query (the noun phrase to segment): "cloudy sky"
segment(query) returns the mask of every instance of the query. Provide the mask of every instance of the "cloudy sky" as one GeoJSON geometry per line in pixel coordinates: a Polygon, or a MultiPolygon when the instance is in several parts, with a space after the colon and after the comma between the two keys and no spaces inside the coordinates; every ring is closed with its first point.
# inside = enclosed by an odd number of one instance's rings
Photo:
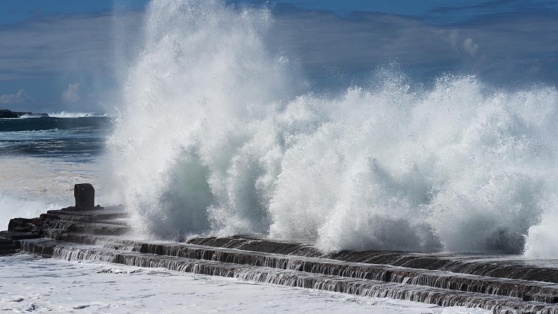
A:
{"type": "MultiPolygon", "coordinates": [[[[271,10],[274,20],[269,42],[273,49],[284,51],[300,63],[303,73],[316,88],[330,88],[359,83],[379,67],[395,63],[407,75],[415,81],[428,83],[444,73],[473,74],[492,84],[508,88],[529,84],[558,85],[558,0],[470,0],[466,1],[420,0],[349,0],[345,1],[329,0],[227,0],[234,5],[264,6],[271,10]]],[[[69,111],[107,112],[115,106],[111,102],[118,89],[119,59],[126,55],[137,40],[138,32],[148,0],[131,1],[19,0],[20,1],[0,1],[0,108],[40,112],[69,111]]]]}

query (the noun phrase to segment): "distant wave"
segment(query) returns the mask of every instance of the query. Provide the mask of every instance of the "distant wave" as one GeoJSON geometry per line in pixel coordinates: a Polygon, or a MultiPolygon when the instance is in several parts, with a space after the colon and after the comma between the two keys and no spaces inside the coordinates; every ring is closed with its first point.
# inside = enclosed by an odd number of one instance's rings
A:
{"type": "Polygon", "coordinates": [[[34,115],[21,115],[23,116],[19,117],[20,119],[35,118],[40,118],[40,116],[34,115]]]}
{"type": "Polygon", "coordinates": [[[72,112],[67,112],[63,111],[59,113],[48,113],[49,117],[60,118],[74,118],[93,117],[107,117],[107,115],[106,114],[92,113],[72,112]]]}

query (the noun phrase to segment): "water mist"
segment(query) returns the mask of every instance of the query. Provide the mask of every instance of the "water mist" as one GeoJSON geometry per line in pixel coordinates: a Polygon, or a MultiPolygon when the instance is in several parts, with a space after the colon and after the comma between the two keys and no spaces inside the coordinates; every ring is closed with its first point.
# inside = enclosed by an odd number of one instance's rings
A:
{"type": "Polygon", "coordinates": [[[275,238],[312,241],[323,251],[379,249],[475,252],[525,253],[530,256],[558,256],[554,224],[558,220],[556,178],[558,90],[543,86],[520,90],[494,90],[473,76],[447,76],[439,78],[431,89],[410,88],[414,85],[396,71],[384,70],[371,86],[354,86],[335,96],[301,91],[304,80],[290,64],[287,57],[271,53],[264,44],[272,17],[267,10],[230,8],[220,1],[152,2],[146,14],[145,38],[139,53],[125,77],[122,106],[109,146],[128,209],[135,214],[139,230],[149,236],[177,239],[193,234],[258,234],[275,238]]]}

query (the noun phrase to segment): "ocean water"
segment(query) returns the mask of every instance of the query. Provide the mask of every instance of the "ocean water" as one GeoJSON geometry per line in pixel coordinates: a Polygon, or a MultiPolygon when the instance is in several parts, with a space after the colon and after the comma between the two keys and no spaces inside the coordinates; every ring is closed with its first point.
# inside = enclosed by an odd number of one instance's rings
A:
{"type": "Polygon", "coordinates": [[[16,119],[0,119],[0,179],[0,225],[2,230],[6,230],[9,219],[17,217],[35,217],[49,209],[57,209],[73,205],[73,186],[77,183],[90,182],[97,186],[98,201],[102,203],[106,199],[103,195],[111,179],[106,176],[106,169],[103,154],[106,138],[110,132],[112,123],[109,117],[87,113],[64,113],[53,113],[46,117],[35,118],[27,117],[16,119]]]}

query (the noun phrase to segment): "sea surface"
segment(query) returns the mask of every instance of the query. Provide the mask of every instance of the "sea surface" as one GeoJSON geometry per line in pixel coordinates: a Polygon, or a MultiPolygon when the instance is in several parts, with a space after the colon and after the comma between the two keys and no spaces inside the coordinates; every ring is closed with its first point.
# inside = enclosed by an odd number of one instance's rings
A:
{"type": "Polygon", "coordinates": [[[70,162],[87,162],[92,160],[102,152],[105,140],[111,121],[109,117],[90,114],[76,114],[62,113],[52,115],[48,117],[35,117],[12,119],[0,119],[0,130],[2,137],[0,142],[1,156],[12,156],[48,158],[63,160],[70,162]]]}

